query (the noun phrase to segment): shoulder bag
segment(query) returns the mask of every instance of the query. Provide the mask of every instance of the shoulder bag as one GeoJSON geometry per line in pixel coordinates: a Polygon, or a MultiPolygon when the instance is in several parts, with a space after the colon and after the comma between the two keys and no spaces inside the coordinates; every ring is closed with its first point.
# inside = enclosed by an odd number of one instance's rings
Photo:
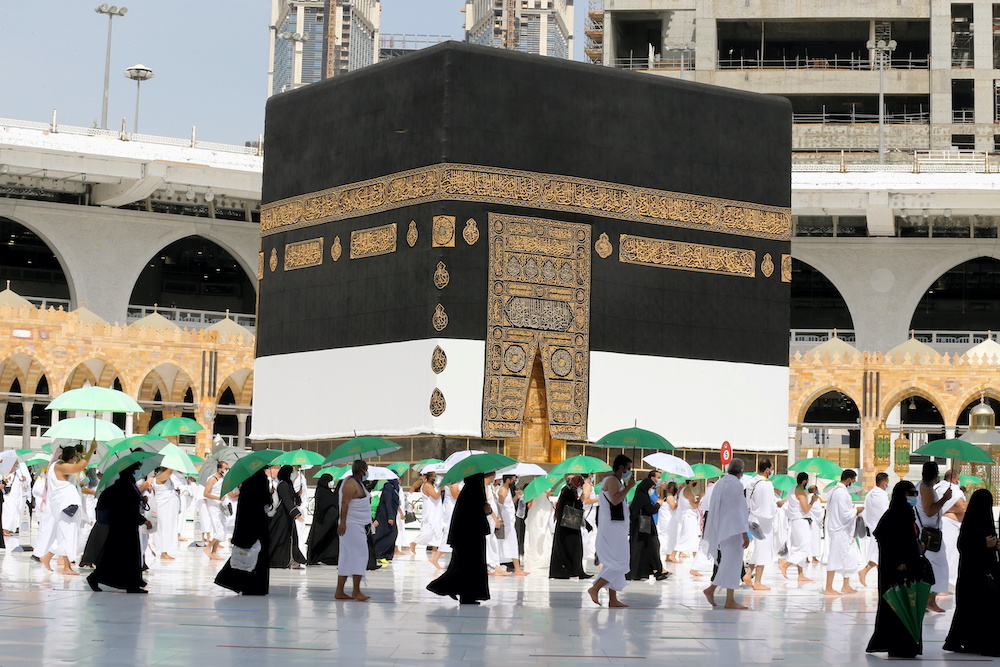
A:
{"type": "Polygon", "coordinates": [[[653,530],[653,524],[652,517],[644,514],[640,514],[638,524],[638,532],[642,534],[652,534],[653,530]]]}
{"type": "Polygon", "coordinates": [[[261,550],[261,545],[259,539],[250,547],[244,548],[233,545],[230,561],[230,566],[234,569],[250,572],[256,567],[261,550]]]}
{"type": "Polygon", "coordinates": [[[915,512],[917,520],[920,524],[921,528],[919,539],[926,551],[939,552],[942,546],[943,532],[938,528],[928,526],[924,526],[920,517],[920,512],[915,512]]]}
{"type": "Polygon", "coordinates": [[[565,505],[562,509],[562,515],[560,521],[561,527],[573,530],[581,530],[583,523],[584,511],[569,505],[565,505]]]}

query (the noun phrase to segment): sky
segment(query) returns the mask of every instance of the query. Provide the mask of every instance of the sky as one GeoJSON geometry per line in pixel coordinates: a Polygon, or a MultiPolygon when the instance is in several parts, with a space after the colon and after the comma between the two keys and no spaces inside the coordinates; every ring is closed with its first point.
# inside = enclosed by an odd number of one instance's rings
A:
{"type": "MultiPolygon", "coordinates": [[[[125,0],[127,15],[114,18],[110,75],[108,129],[119,129],[124,116],[131,131],[135,107],[136,83],[124,77],[124,69],[140,63],[154,70],[154,78],[141,84],[140,133],[188,139],[194,126],[199,140],[236,144],[256,140],[263,131],[267,73],[270,0],[125,0]]],[[[83,127],[100,126],[108,18],[93,11],[103,0],[50,0],[43,2],[0,0],[0,25],[5,26],[0,55],[0,117],[49,123],[55,109],[58,123],[83,127]]],[[[382,0],[382,31],[386,33],[441,34],[461,39],[464,33],[463,0],[382,0]]],[[[583,38],[582,25],[587,0],[577,0],[575,33],[579,60],[583,38]]]]}

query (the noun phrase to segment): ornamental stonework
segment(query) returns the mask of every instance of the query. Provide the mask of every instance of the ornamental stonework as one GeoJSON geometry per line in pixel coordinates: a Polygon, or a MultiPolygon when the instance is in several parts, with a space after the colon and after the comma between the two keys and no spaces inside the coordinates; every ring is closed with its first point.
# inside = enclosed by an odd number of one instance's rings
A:
{"type": "Polygon", "coordinates": [[[284,255],[284,271],[318,266],[323,263],[323,252],[324,240],[323,237],[304,241],[286,244],[284,255]]]}
{"type": "Polygon", "coordinates": [[[619,248],[619,261],[626,263],[753,278],[756,272],[756,251],[745,249],[738,249],[640,237],[622,233],[619,248]]]}
{"type": "Polygon", "coordinates": [[[397,223],[392,223],[378,227],[352,231],[350,243],[350,260],[388,254],[396,251],[397,223]]]}

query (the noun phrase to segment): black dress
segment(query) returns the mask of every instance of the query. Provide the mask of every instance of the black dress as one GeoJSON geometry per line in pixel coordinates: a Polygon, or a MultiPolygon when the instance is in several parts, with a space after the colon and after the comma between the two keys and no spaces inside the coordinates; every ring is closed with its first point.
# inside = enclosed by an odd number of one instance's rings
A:
{"type": "Polygon", "coordinates": [[[379,523],[374,532],[374,558],[392,560],[394,556],[396,541],[398,534],[398,528],[400,501],[400,487],[397,480],[390,480],[383,486],[378,507],[374,519],[379,523]]]}
{"type": "Polygon", "coordinates": [[[630,512],[630,570],[626,578],[632,580],[644,580],[653,575],[659,575],[663,572],[659,554],[659,541],[655,523],[652,523],[652,517],[658,513],[658,506],[653,504],[649,496],[649,491],[653,485],[651,480],[647,479],[640,483],[629,506],[630,512]],[[650,533],[639,532],[640,516],[649,516],[652,529],[650,533]]]}
{"type": "Polygon", "coordinates": [[[583,511],[583,504],[574,488],[567,484],[560,493],[555,510],[555,528],[550,559],[549,578],[553,579],[586,578],[590,576],[583,570],[583,542],[581,529],[564,528],[561,524],[564,508],[570,506],[583,511]]]}
{"type": "Polygon", "coordinates": [[[997,549],[986,547],[986,537],[996,535],[992,519],[992,494],[985,490],[977,490],[971,499],[963,521],[958,541],[959,560],[955,608],[952,624],[943,646],[944,650],[965,653],[973,653],[989,656],[1000,656],[1000,641],[991,633],[995,627],[995,608],[998,593],[997,584],[1000,580],[1000,569],[997,562],[997,549]]]}
{"type": "Polygon", "coordinates": [[[271,568],[290,568],[293,562],[304,563],[305,559],[298,546],[296,519],[300,514],[291,482],[283,479],[278,479],[277,492],[279,503],[279,508],[269,522],[270,538],[269,562],[271,568]]]}
{"type": "Polygon", "coordinates": [[[486,535],[490,531],[485,510],[486,500],[483,474],[476,474],[465,479],[465,485],[456,502],[447,541],[454,551],[445,573],[426,586],[428,590],[436,594],[457,599],[463,604],[476,604],[480,601],[490,599],[486,559],[486,535]]]}
{"type": "Polygon", "coordinates": [[[269,590],[269,580],[268,559],[270,539],[266,509],[270,502],[269,481],[261,469],[241,484],[235,519],[234,531],[232,539],[233,545],[242,548],[252,547],[255,542],[260,542],[261,548],[256,566],[250,572],[233,568],[228,560],[218,574],[215,580],[216,584],[244,595],[267,595],[269,590]]]}
{"type": "Polygon", "coordinates": [[[326,474],[321,476],[317,485],[314,500],[313,520],[307,540],[307,563],[311,565],[337,565],[339,554],[339,537],[337,533],[340,510],[337,491],[330,489],[329,484],[333,481],[332,476],[326,474]]]}
{"type": "Polygon", "coordinates": [[[95,569],[87,578],[92,585],[100,584],[127,590],[138,590],[145,585],[141,575],[143,561],[140,547],[139,528],[146,520],[141,511],[142,499],[132,477],[122,472],[114,483],[104,490],[98,499],[96,510],[98,524],[105,526],[107,531],[101,547],[95,558],[95,569]]]}
{"type": "MultiPolygon", "coordinates": [[[[902,622],[883,597],[890,588],[899,584],[911,583],[914,578],[923,576],[925,561],[921,554],[914,511],[906,502],[905,491],[902,495],[902,506],[898,501],[895,488],[889,510],[884,514],[873,533],[879,548],[878,575],[878,590],[879,594],[874,631],[866,650],[868,652],[888,652],[890,657],[912,658],[922,653],[922,642],[915,641],[902,622]],[[905,565],[905,571],[898,570],[900,565],[905,565]]],[[[912,490],[913,484],[906,482],[912,490]]],[[[897,487],[905,483],[900,481],[897,487]]]]}

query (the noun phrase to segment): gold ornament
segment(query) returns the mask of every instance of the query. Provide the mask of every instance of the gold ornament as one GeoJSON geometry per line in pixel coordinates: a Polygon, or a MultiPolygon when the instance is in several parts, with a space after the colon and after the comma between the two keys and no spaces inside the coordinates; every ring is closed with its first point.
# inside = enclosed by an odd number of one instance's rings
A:
{"type": "Polygon", "coordinates": [[[601,258],[606,258],[611,255],[613,251],[613,247],[606,232],[601,234],[595,244],[595,250],[601,258]]]}
{"type": "Polygon", "coordinates": [[[339,235],[335,237],[335,238],[333,243],[331,247],[331,256],[334,262],[338,261],[342,254],[342,246],[341,241],[339,235]]]}
{"type": "Polygon", "coordinates": [[[323,251],[324,239],[321,237],[314,239],[286,244],[284,255],[284,269],[285,271],[322,265],[323,259],[323,251]]]}
{"type": "Polygon", "coordinates": [[[431,363],[431,369],[436,374],[440,374],[447,367],[447,357],[441,346],[436,346],[432,354],[431,363]]]}
{"type": "Polygon", "coordinates": [[[894,471],[898,476],[902,477],[909,473],[910,465],[910,441],[901,430],[899,437],[894,441],[894,471]]]}
{"type": "Polygon", "coordinates": [[[439,215],[433,217],[432,232],[432,247],[455,247],[455,217],[439,215]]]}
{"type": "Polygon", "coordinates": [[[480,235],[478,229],[476,221],[470,217],[467,221],[463,231],[463,237],[467,244],[471,246],[475,244],[479,238],[480,235]]]}
{"type": "Polygon", "coordinates": [[[430,406],[430,411],[433,416],[438,417],[446,410],[446,401],[444,396],[440,389],[435,388],[432,393],[429,406],[430,406]]]}
{"type": "Polygon", "coordinates": [[[269,262],[269,268],[272,273],[276,270],[278,263],[276,248],[272,248],[270,255],[269,262]]]}
{"type": "Polygon", "coordinates": [[[411,220],[409,224],[406,236],[406,241],[410,248],[414,247],[418,239],[418,231],[417,226],[414,220],[411,220]]]}
{"type": "Polygon", "coordinates": [[[259,280],[263,279],[264,271],[264,253],[259,251],[258,255],[257,278],[259,280]]]}
{"type": "Polygon", "coordinates": [[[774,270],[774,264],[772,259],[770,253],[765,253],[761,263],[761,272],[765,277],[769,278],[773,274],[774,270]]]}
{"type": "Polygon", "coordinates": [[[782,254],[781,259],[781,281],[789,284],[792,280],[792,256],[789,254],[782,254]]]}
{"type": "Polygon", "coordinates": [[[436,304],[434,315],[432,317],[432,325],[436,331],[442,331],[448,326],[448,317],[442,304],[436,304]]]}
{"type": "Polygon", "coordinates": [[[397,223],[392,223],[384,226],[360,230],[352,231],[350,243],[350,256],[351,260],[396,252],[397,223]]]}
{"type": "Polygon", "coordinates": [[[450,280],[450,276],[444,263],[439,261],[433,276],[433,282],[436,288],[440,290],[447,286],[450,280]]]}
{"type": "Polygon", "coordinates": [[[874,434],[874,451],[873,462],[877,472],[884,472],[891,462],[892,447],[891,442],[891,431],[885,426],[885,422],[883,419],[880,426],[875,429],[874,434]]]}
{"type": "Polygon", "coordinates": [[[753,250],[722,247],[640,237],[622,234],[619,249],[619,261],[627,263],[723,274],[751,278],[755,276],[756,254],[753,250]]]}

